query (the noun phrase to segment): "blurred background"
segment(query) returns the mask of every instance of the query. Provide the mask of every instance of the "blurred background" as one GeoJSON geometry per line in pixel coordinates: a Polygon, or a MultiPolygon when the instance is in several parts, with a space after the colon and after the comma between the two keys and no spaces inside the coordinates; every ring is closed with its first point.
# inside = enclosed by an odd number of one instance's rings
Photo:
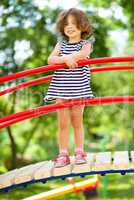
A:
{"type": "MultiPolygon", "coordinates": [[[[64,9],[75,7],[81,9],[86,12],[93,26],[94,30],[93,34],[96,39],[93,52],[90,58],[117,56],[132,56],[134,49],[134,26],[133,13],[134,1],[120,0],[113,1],[109,0],[73,0],[69,1],[65,0],[0,0],[0,76],[2,76],[25,70],[47,65],[47,59],[57,41],[57,36],[54,30],[55,22],[58,14],[64,9]]],[[[58,147],[56,141],[58,131],[56,113],[52,113],[36,118],[30,119],[0,130],[0,145],[1,149],[0,162],[0,173],[32,163],[39,162],[43,160],[49,160],[55,157],[58,152],[58,147]]],[[[84,117],[85,139],[85,150],[95,152],[103,151],[130,150],[134,150],[134,104],[115,104],[100,106],[102,105],[91,107],[89,106],[85,108],[84,117]]],[[[134,71],[113,71],[107,72],[92,74],[92,89],[97,97],[107,96],[134,95],[133,83],[134,83],[134,71]]],[[[43,105],[43,97],[47,90],[50,82],[30,87],[0,97],[0,117],[31,108],[37,107],[43,105]]],[[[134,199],[134,180],[133,175],[110,175],[100,178],[101,183],[98,191],[99,199],[125,199],[134,199]]],[[[65,185],[67,181],[56,180],[45,184],[39,184],[30,185],[28,189],[17,189],[5,194],[0,194],[0,199],[4,200],[8,199],[13,200],[22,199],[22,198],[65,185]]],[[[53,73],[53,72],[43,74],[33,75],[30,77],[23,78],[12,81],[0,86],[1,90],[25,81],[53,73]]],[[[84,193],[73,193],[56,199],[82,200],[89,199],[84,193]]],[[[70,128],[70,143],[69,145],[70,153],[73,154],[74,147],[73,130],[70,128]]],[[[76,181],[81,179],[76,177],[76,181]]]]}

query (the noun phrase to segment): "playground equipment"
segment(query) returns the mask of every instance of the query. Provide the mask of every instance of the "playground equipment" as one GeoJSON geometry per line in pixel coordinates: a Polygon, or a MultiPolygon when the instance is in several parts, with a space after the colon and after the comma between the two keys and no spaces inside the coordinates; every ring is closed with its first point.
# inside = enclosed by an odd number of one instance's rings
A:
{"type": "Polygon", "coordinates": [[[45,182],[59,178],[63,179],[64,180],[65,178],[79,176],[84,177],[87,175],[92,175],[97,174],[104,175],[112,173],[120,173],[123,175],[127,173],[134,173],[134,151],[130,152],[130,156],[127,151],[122,151],[120,152],[115,152],[112,154],[111,152],[89,153],[87,155],[87,163],[85,164],[80,165],[76,165],[75,166],[73,157],[71,157],[71,164],[67,166],[60,168],[54,168],[54,164],[53,161],[45,161],[23,167],[22,168],[13,170],[1,175],[0,176],[0,191],[4,190],[5,191],[18,187],[25,186],[32,183],[41,182],[45,183],[45,182]]]}
{"type": "MultiPolygon", "coordinates": [[[[118,152],[113,152],[87,153],[87,163],[80,165],[75,165],[73,156],[71,159],[71,164],[67,166],[60,168],[54,168],[54,164],[53,161],[45,161],[27,166],[7,172],[7,173],[0,175],[0,191],[8,191],[8,190],[16,187],[25,186],[29,184],[39,182],[39,181],[44,182],[55,179],[60,178],[64,180],[65,178],[70,177],[79,176],[84,177],[87,175],[99,174],[103,175],[111,173],[120,173],[123,175],[127,173],[134,173],[134,151],[129,152],[125,151],[118,152]]],[[[116,97],[102,97],[90,99],[83,99],[69,100],[63,104],[64,103],[59,103],[55,104],[47,105],[21,112],[13,114],[0,118],[0,128],[5,128],[12,124],[28,119],[46,114],[51,112],[55,112],[56,110],[75,105],[81,105],[83,104],[92,106],[96,105],[116,103],[121,103],[134,102],[134,96],[120,96],[116,97]]],[[[0,82],[1,84],[15,79],[34,74],[50,71],[62,68],[67,66],[64,64],[59,64],[55,65],[45,66],[33,69],[27,70],[6,76],[0,78],[0,82]]],[[[111,58],[106,58],[88,59],[79,61],[78,64],[80,66],[90,64],[100,64],[112,62],[127,62],[134,61],[134,57],[115,57],[111,58]]],[[[1,95],[32,85],[38,84],[47,80],[51,80],[52,76],[40,78],[31,81],[20,84],[17,86],[9,88],[0,92],[0,96],[1,95]]],[[[95,68],[91,69],[91,72],[95,73],[98,72],[114,70],[134,70],[134,66],[130,65],[126,66],[115,66],[95,68]]]]}
{"type": "Polygon", "coordinates": [[[98,176],[96,176],[94,177],[83,181],[71,183],[65,186],[45,192],[41,193],[42,194],[34,195],[34,196],[23,199],[24,200],[44,200],[53,198],[57,197],[73,192],[82,192],[87,190],[91,190],[97,188],[99,184],[99,180],[98,176]]]}

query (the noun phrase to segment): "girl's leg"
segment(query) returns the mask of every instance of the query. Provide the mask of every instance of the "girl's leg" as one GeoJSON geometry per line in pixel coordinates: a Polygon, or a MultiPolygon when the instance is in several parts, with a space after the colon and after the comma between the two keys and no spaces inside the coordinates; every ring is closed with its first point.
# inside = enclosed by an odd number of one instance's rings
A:
{"type": "MultiPolygon", "coordinates": [[[[69,136],[70,120],[69,112],[69,108],[64,108],[66,109],[59,110],[57,111],[58,119],[58,124],[59,132],[58,139],[59,147],[59,151],[60,153],[65,152],[67,153],[68,148],[69,136]]],[[[57,99],[56,103],[64,103],[65,100],[57,99]]]]}
{"type": "Polygon", "coordinates": [[[84,150],[84,134],[83,119],[84,105],[80,105],[82,106],[72,106],[70,111],[71,113],[71,123],[73,127],[74,131],[75,139],[75,146],[76,150],[79,149],[84,150]]]}
{"type": "Polygon", "coordinates": [[[83,118],[84,107],[83,105],[81,106],[73,106],[71,109],[71,119],[72,125],[74,129],[75,139],[75,164],[82,164],[87,162],[86,159],[86,153],[84,151],[84,135],[83,118]]]}

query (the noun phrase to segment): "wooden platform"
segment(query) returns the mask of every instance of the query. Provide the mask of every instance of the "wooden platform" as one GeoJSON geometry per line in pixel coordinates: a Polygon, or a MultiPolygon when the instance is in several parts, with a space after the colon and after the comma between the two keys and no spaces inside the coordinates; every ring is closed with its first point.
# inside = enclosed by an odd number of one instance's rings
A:
{"type": "Polygon", "coordinates": [[[55,178],[66,178],[66,177],[79,175],[84,176],[88,174],[101,174],[103,175],[109,173],[125,173],[130,172],[134,173],[134,151],[129,152],[125,151],[120,151],[118,152],[112,152],[114,153],[109,152],[91,153],[87,153],[87,163],[85,164],[79,165],[75,165],[73,156],[69,158],[71,158],[71,164],[65,167],[59,168],[54,168],[54,164],[51,160],[49,161],[45,161],[34,164],[29,165],[21,168],[10,171],[4,174],[0,175],[0,190],[9,189],[14,186],[15,187],[22,185],[27,183],[40,181],[44,182],[55,178]]]}

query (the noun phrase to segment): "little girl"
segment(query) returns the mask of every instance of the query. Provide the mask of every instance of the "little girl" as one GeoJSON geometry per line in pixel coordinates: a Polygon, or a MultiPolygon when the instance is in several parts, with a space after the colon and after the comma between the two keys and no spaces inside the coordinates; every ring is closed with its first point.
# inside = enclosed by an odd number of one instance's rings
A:
{"type": "MultiPolygon", "coordinates": [[[[57,20],[56,27],[57,32],[60,33],[63,39],[57,43],[55,47],[48,58],[48,64],[54,64],[65,63],[69,68],[60,69],[55,71],[47,93],[44,99],[47,103],[47,101],[56,100],[56,103],[63,103],[68,100],[75,99],[92,98],[94,97],[92,91],[90,87],[90,75],[88,66],[78,67],[77,61],[89,57],[92,48],[92,44],[94,41],[93,35],[90,39],[86,40],[84,39],[91,34],[92,29],[90,24],[88,18],[84,12],[76,8],[72,8],[61,12],[57,20]]],[[[75,142],[75,164],[79,164],[86,163],[86,154],[84,151],[84,136],[83,119],[84,105],[76,106],[78,105],[74,106],[57,111],[59,128],[59,138],[58,136],[59,144],[59,154],[54,161],[55,167],[62,167],[70,164],[68,149],[69,134],[70,122],[74,130],[75,142]]]]}

